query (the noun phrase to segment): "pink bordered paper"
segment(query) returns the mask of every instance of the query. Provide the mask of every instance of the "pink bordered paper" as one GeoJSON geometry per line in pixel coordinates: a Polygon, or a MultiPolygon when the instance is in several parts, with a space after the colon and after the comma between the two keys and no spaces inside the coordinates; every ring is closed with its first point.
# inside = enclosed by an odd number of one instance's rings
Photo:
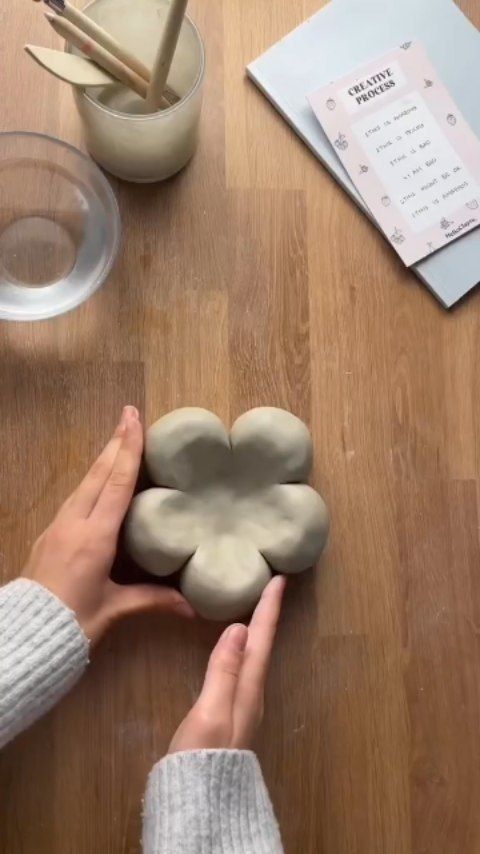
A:
{"type": "Polygon", "coordinates": [[[432,66],[424,49],[419,43],[407,42],[396,49],[347,76],[318,90],[309,97],[310,104],[341,161],[374,217],[405,264],[409,266],[480,225],[480,142],[466,121],[432,66]]]}

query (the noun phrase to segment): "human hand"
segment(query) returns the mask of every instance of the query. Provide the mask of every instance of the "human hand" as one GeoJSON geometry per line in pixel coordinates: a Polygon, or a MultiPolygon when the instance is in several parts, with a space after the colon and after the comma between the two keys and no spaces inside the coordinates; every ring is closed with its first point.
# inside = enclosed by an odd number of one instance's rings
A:
{"type": "Polygon", "coordinates": [[[286,581],[285,577],[277,576],[266,587],[248,628],[241,624],[233,624],[223,633],[211,655],[202,691],[197,701],[173,737],[168,753],[209,748],[228,748],[245,749],[251,747],[254,736],[263,718],[264,704],[264,689],[286,581]]]}
{"type": "Polygon", "coordinates": [[[154,584],[117,585],[109,577],[115,554],[119,531],[133,494],[143,450],[143,432],[138,412],[132,405],[123,409],[121,420],[113,436],[76,490],[66,501],[51,524],[35,543],[22,575],[45,586],[76,613],[77,620],[88,638],[95,643],[113,622],[125,615],[152,609],[176,613],[186,617],[194,617],[194,611],[181,594],[175,590],[154,584]]]}

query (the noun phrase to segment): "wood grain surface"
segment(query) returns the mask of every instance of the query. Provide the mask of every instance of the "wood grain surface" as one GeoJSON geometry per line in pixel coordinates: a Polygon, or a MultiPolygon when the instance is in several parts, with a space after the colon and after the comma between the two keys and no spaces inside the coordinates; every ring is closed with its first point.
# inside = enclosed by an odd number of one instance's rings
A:
{"type": "MultiPolygon", "coordinates": [[[[475,293],[447,314],[422,287],[243,74],[246,63],[318,8],[321,0],[192,0],[192,13],[207,41],[208,68],[200,150],[188,169],[167,184],[140,188],[112,180],[125,227],[122,254],[108,284],[82,308],[49,323],[0,325],[1,464],[0,469],[0,578],[5,582],[19,574],[29,548],[109,436],[124,403],[136,403],[148,423],[172,407],[190,404],[211,407],[228,422],[251,405],[272,404],[290,408],[310,423],[316,446],[314,484],[325,495],[333,517],[332,541],[319,571],[296,582],[289,591],[268,689],[266,719],[258,748],[289,854],[478,854],[480,848],[480,653],[479,455],[480,295],[475,293]]],[[[0,852],[4,854],[133,854],[139,853],[141,799],[147,774],[197,694],[217,627],[199,623],[190,627],[149,617],[123,623],[106,638],[80,685],[51,714],[6,749],[0,761],[0,852]]],[[[45,131],[81,145],[80,131],[68,87],[47,76],[22,53],[23,42],[60,46],[29,0],[11,0],[0,8],[2,128],[45,131]]],[[[476,0],[460,0],[459,6],[480,26],[480,8],[476,0]]]]}

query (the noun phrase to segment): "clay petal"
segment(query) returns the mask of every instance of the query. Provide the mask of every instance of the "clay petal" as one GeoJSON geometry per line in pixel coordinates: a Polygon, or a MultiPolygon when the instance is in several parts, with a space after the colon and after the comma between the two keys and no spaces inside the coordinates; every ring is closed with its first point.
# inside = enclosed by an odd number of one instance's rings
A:
{"type": "Polygon", "coordinates": [[[166,576],[178,570],[191,557],[198,545],[199,537],[196,520],[195,500],[181,492],[169,489],[153,488],[139,494],[134,498],[126,521],[126,543],[128,551],[139,566],[157,576],[166,576]]]}
{"type": "Polygon", "coordinates": [[[306,484],[278,484],[264,491],[255,514],[245,518],[244,525],[244,532],[255,544],[275,571],[285,573],[297,573],[313,566],[319,557],[326,544],[329,528],[329,515],[325,504],[319,494],[306,484]]]}
{"type": "Polygon", "coordinates": [[[166,486],[181,490],[193,489],[199,485],[203,486],[223,475],[231,468],[231,451],[229,435],[223,423],[214,413],[198,408],[182,408],[165,415],[152,425],[147,432],[145,455],[148,471],[153,481],[160,486],[166,486]]]}
{"type": "Polygon", "coordinates": [[[305,424],[293,414],[284,410],[272,407],[260,407],[251,410],[239,417],[232,427],[230,435],[235,467],[245,478],[254,483],[281,483],[302,482],[307,480],[312,464],[313,450],[311,436],[305,424]]]}
{"type": "Polygon", "coordinates": [[[252,611],[271,577],[271,572],[267,563],[252,543],[233,536],[224,536],[208,540],[201,544],[182,572],[180,585],[182,593],[199,614],[207,619],[226,621],[239,619],[252,611]]]}

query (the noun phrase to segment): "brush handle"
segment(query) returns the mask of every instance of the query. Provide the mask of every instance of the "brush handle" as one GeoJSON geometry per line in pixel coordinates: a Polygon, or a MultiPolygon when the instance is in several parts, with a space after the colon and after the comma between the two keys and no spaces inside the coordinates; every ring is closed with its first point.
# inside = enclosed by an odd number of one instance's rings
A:
{"type": "Polygon", "coordinates": [[[148,83],[150,79],[150,71],[141,61],[123,46],[111,35],[85,14],[66,1],[63,13],[64,18],[76,26],[99,45],[104,48],[148,83]]]}
{"type": "Polygon", "coordinates": [[[147,104],[152,111],[156,110],[161,106],[163,93],[166,87],[168,76],[175,51],[188,0],[171,0],[150,80],[147,97],[147,104]]]}
{"type": "Polygon", "coordinates": [[[143,98],[147,96],[147,85],[146,81],[103,47],[87,36],[84,32],[62,16],[46,13],[46,17],[53,29],[69,43],[80,50],[83,54],[109,73],[125,86],[131,89],[143,98]]]}

